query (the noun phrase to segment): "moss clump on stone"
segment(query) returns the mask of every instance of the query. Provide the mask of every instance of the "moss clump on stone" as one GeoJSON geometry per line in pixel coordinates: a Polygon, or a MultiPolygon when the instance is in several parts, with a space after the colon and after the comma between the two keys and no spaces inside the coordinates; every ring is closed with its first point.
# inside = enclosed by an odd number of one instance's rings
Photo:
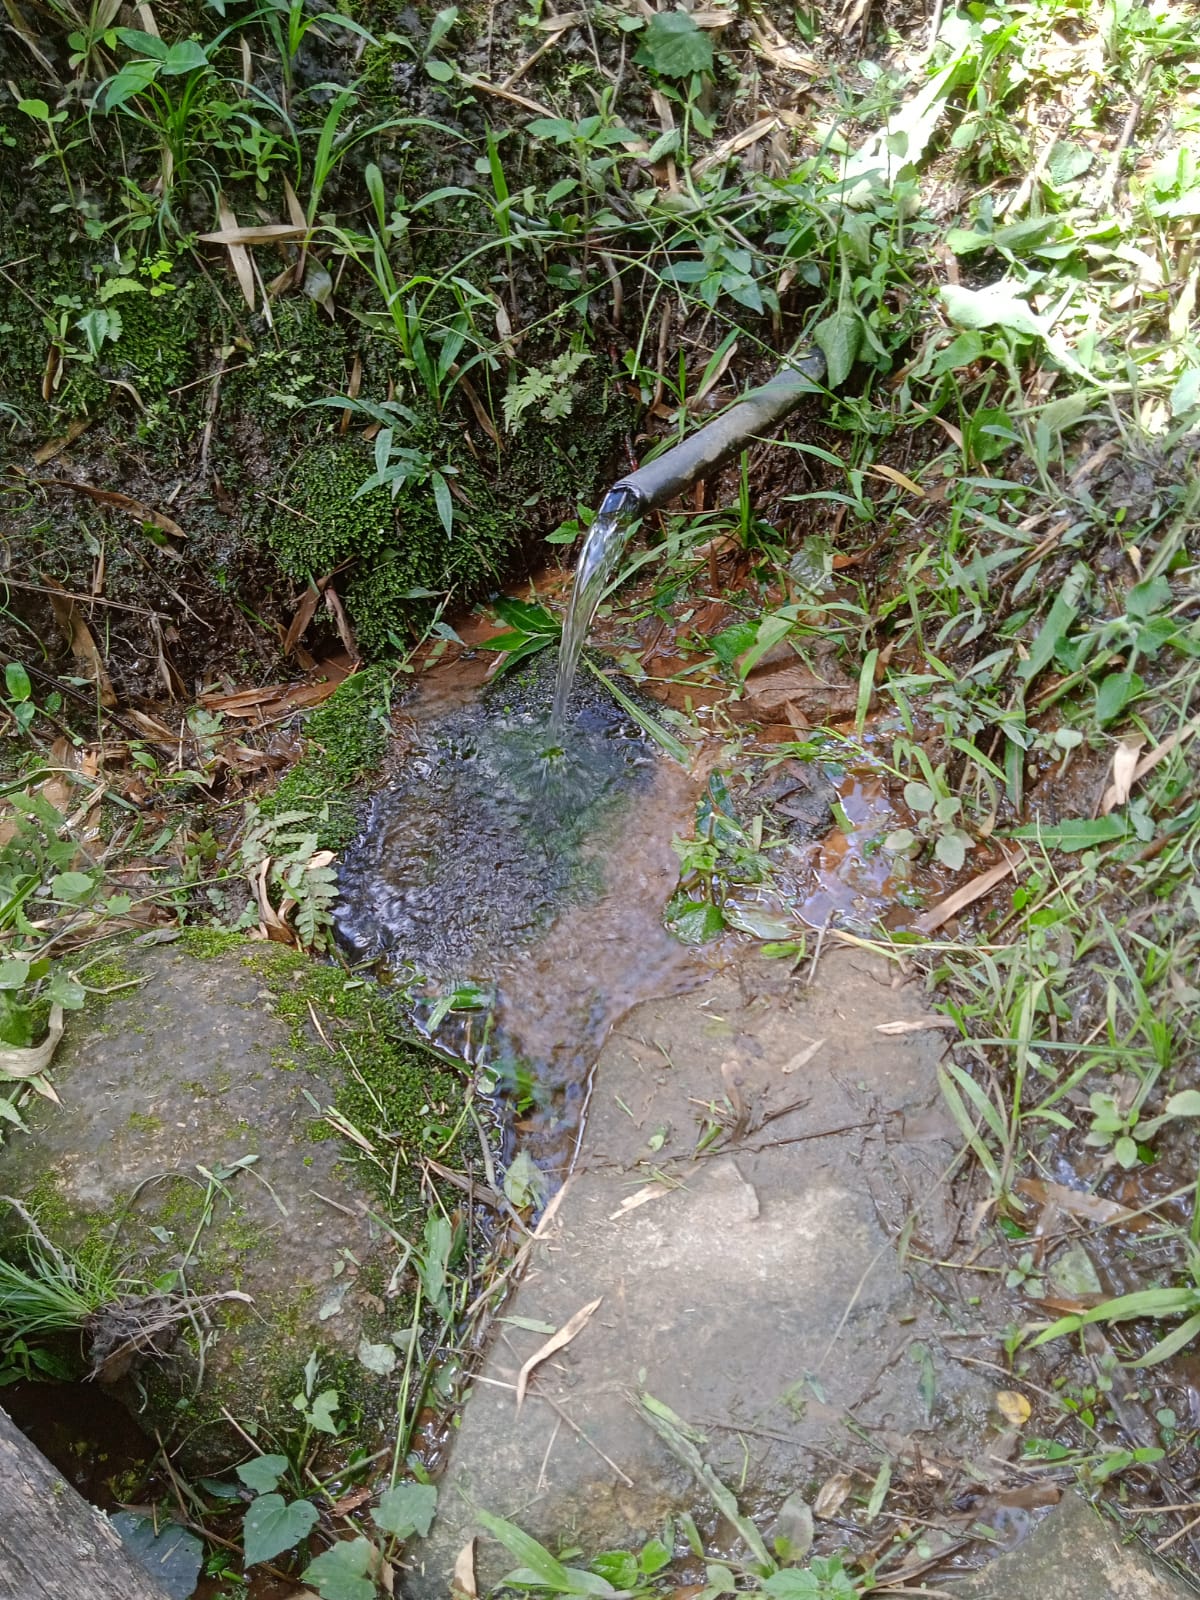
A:
{"type": "Polygon", "coordinates": [[[390,700],[390,675],[385,667],[376,666],[352,675],[341,684],[327,702],[309,716],[305,729],[307,752],[262,802],[263,813],[271,817],[299,809],[313,814],[320,847],[337,850],[350,841],[356,828],[356,784],[381,763],[387,747],[390,700]]]}
{"type": "MultiPolygon", "coordinates": [[[[329,1074],[331,1062],[327,1049],[312,1040],[310,1002],[336,1051],[337,1085],[331,1097],[335,1109],[375,1146],[375,1158],[348,1141],[345,1154],[359,1166],[361,1179],[376,1190],[391,1212],[423,1211],[421,1154],[434,1154],[449,1165],[466,1157],[461,1125],[465,1088],[462,1073],[406,1030],[386,993],[374,981],[349,978],[342,968],[316,962],[299,952],[261,946],[247,957],[274,986],[276,1013],[292,1022],[291,1054],[276,1057],[280,1070],[302,1065],[329,1074]]],[[[313,1138],[337,1136],[329,1123],[313,1121],[313,1138]]]]}

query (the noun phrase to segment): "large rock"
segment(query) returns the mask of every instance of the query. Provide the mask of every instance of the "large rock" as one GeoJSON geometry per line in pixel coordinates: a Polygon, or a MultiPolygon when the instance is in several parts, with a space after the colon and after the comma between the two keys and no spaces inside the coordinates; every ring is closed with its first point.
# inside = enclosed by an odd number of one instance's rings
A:
{"type": "Polygon", "coordinates": [[[442,1126],[441,1111],[461,1103],[461,1085],[440,1058],[388,1032],[388,1018],[361,983],[278,947],[238,943],[202,960],[186,942],[120,954],[130,985],[71,1022],[50,1073],[62,1104],[33,1101],[27,1135],[15,1135],[0,1151],[0,1190],[21,1200],[54,1242],[109,1260],[143,1283],[175,1268],[194,1294],[241,1293],[180,1326],[164,1362],[143,1362],[127,1380],[135,1404],[161,1429],[179,1421],[196,1460],[221,1447],[210,1426],[225,1408],[244,1425],[297,1422],[290,1404],[306,1361],[315,1350],[322,1365],[321,1386],[340,1390],[343,1416],[357,1409],[370,1424],[394,1416],[391,1381],[368,1371],[356,1357],[361,1340],[383,1345],[407,1323],[408,1283],[392,1281],[398,1257],[393,1237],[378,1219],[395,1162],[395,1195],[386,1202],[390,1225],[402,1225],[406,1206],[414,1212],[411,1236],[420,1236],[419,1157],[425,1124],[442,1126]],[[380,1152],[380,1166],[346,1155],[358,1148],[336,1137],[321,1113],[336,1101],[380,1152]]]}
{"type": "MultiPolygon", "coordinates": [[[[783,963],[752,957],[692,994],[640,1006],[621,1025],[599,1060],[580,1162],[466,1406],[414,1594],[443,1595],[456,1552],[477,1529],[476,1507],[507,1516],[552,1547],[635,1548],[673,1511],[688,1510],[717,1536],[709,1495],[641,1412],[638,1396],[647,1392],[704,1435],[699,1454],[737,1493],[769,1538],[774,1513],[792,1490],[811,1491],[833,1468],[854,1464],[874,1477],[882,1450],[918,1477],[937,1462],[963,1463],[989,1435],[993,1388],[948,1354],[940,1339],[980,1323],[965,1296],[976,1288],[934,1271],[924,1286],[899,1264],[895,1235],[910,1212],[922,1257],[944,1256],[953,1226],[946,1185],[958,1146],[935,1079],[945,1035],[927,1026],[916,986],[893,988],[887,966],[855,953],[826,956],[818,992],[801,993],[783,963]],[[595,1311],[570,1344],[538,1367],[520,1411],[513,1392],[518,1371],[554,1329],[597,1300],[595,1311]],[[718,1106],[733,1123],[706,1146],[718,1106]],[[910,1032],[883,1033],[879,1024],[916,1023],[910,1032]]],[[[488,1581],[513,1563],[483,1540],[479,1575],[488,1581]]]]}
{"type": "Polygon", "coordinates": [[[1196,1591],[1152,1557],[1144,1547],[1123,1541],[1116,1529],[1079,1495],[1069,1491],[1024,1543],[949,1590],[956,1600],[1121,1600],[1185,1600],[1196,1591]]]}

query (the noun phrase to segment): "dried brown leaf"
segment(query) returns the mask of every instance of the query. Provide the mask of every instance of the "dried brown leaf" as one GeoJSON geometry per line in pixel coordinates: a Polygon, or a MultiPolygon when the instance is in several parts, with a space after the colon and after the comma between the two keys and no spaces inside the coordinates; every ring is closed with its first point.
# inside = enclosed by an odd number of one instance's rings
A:
{"type": "Polygon", "coordinates": [[[826,1520],[834,1518],[853,1488],[853,1480],[848,1474],[836,1473],[824,1482],[814,1501],[812,1508],[814,1517],[826,1520]]]}
{"type": "Polygon", "coordinates": [[[309,626],[321,597],[320,591],[316,585],[310,584],[302,597],[290,624],[284,639],[282,648],[285,656],[293,651],[309,626]]]}
{"type": "Polygon", "coordinates": [[[888,1036],[899,1036],[922,1031],[942,1030],[957,1031],[957,1025],[950,1017],[930,1014],[911,1019],[903,1019],[875,1025],[875,1031],[888,1036]]]}
{"type": "Polygon", "coordinates": [[[455,1560],[452,1579],[452,1595],[455,1600],[477,1600],[478,1591],[474,1559],[474,1537],[459,1551],[455,1560]]]}
{"type": "Polygon", "coordinates": [[[249,256],[240,237],[245,231],[239,227],[236,217],[223,195],[218,195],[218,212],[222,225],[219,236],[208,236],[208,241],[223,244],[227,247],[231,264],[245,302],[251,311],[255,310],[256,300],[254,276],[249,256]]]}
{"type": "Polygon", "coordinates": [[[125,513],[142,523],[147,523],[174,537],[182,539],[187,537],[183,529],[169,516],[150,507],[140,500],[120,492],[102,489],[88,483],[69,479],[44,478],[35,480],[40,486],[58,487],[82,494],[96,502],[125,513]]]}
{"type": "Polygon", "coordinates": [[[97,691],[101,706],[108,708],[117,705],[117,697],[94,637],[72,596],[49,576],[43,580],[51,591],[51,603],[55,618],[74,657],[97,691]]]}
{"type": "Polygon", "coordinates": [[[39,1045],[27,1048],[8,1046],[0,1048],[0,1079],[23,1080],[40,1077],[48,1068],[64,1032],[63,1008],[55,1004],[51,1009],[46,1038],[39,1045]]]}
{"type": "Polygon", "coordinates": [[[516,1384],[516,1408],[521,1408],[527,1389],[529,1379],[536,1367],[573,1341],[586,1325],[603,1300],[599,1297],[578,1311],[523,1364],[518,1374],[516,1384]]]}
{"type": "Polygon", "coordinates": [[[618,1220],[636,1209],[671,1192],[671,1186],[661,1181],[656,1181],[644,1186],[632,1194],[625,1197],[615,1211],[610,1214],[608,1220],[618,1220]]]}
{"type": "MultiPolygon", "coordinates": [[[[1145,775],[1163,760],[1178,746],[1191,737],[1200,727],[1200,716],[1162,741],[1138,761],[1133,773],[1132,783],[1140,782],[1145,775]]],[[[1116,797],[1117,790],[1115,782],[1105,791],[1100,808],[1100,815],[1107,815],[1119,802],[1116,797]]]]}

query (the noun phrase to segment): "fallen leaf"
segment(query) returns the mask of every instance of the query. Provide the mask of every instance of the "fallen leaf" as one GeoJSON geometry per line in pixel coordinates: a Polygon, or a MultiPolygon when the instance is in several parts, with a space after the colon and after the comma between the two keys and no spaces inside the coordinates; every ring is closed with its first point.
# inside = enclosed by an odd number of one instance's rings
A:
{"type": "Polygon", "coordinates": [[[239,229],[235,215],[222,193],[217,195],[218,213],[222,224],[221,237],[213,242],[219,242],[227,247],[231,264],[244,300],[251,311],[255,310],[256,296],[253,271],[249,256],[242,242],[236,236],[243,231],[239,229]]]}
{"type": "Polygon", "coordinates": [[[39,1045],[32,1047],[0,1047],[0,1078],[12,1080],[22,1080],[40,1077],[47,1069],[64,1032],[63,1008],[59,1005],[54,1005],[50,1013],[46,1038],[39,1045]]]}
{"type": "Polygon", "coordinates": [[[925,498],[925,491],[910,477],[899,470],[885,464],[880,463],[864,469],[866,475],[881,478],[903,488],[917,497],[925,498]]]}
{"type": "Polygon", "coordinates": [[[530,1377],[537,1366],[558,1351],[566,1347],[583,1329],[601,1303],[603,1297],[599,1297],[575,1313],[564,1326],[541,1346],[522,1366],[518,1374],[516,1384],[516,1407],[518,1412],[523,1402],[530,1377]]]}
{"type": "Polygon", "coordinates": [[[735,712],[744,708],[752,718],[770,717],[796,706],[813,725],[828,719],[853,715],[857,707],[858,687],[856,683],[831,683],[820,678],[803,665],[785,665],[751,673],[746,682],[746,699],[733,708],[735,712]]]}
{"type": "Polygon", "coordinates": [[[141,523],[147,523],[174,537],[182,539],[187,537],[183,529],[170,517],[153,509],[140,500],[117,491],[105,490],[84,482],[51,478],[32,480],[40,486],[60,487],[85,495],[98,503],[129,514],[141,523]]]}
{"type": "Polygon", "coordinates": [[[455,1600],[477,1600],[478,1592],[474,1560],[474,1539],[472,1538],[459,1552],[455,1560],[452,1579],[452,1594],[455,1600]]]}
{"type": "Polygon", "coordinates": [[[916,931],[926,934],[934,932],[947,921],[982,897],[1010,874],[1014,874],[1019,863],[1019,857],[1006,857],[1004,861],[980,874],[945,898],[915,920],[914,927],[916,931]]]}
{"type": "Polygon", "coordinates": [[[232,212],[222,213],[229,216],[230,222],[218,230],[197,236],[202,241],[230,247],[232,252],[233,248],[242,247],[248,244],[301,242],[312,230],[305,224],[272,224],[239,226],[232,212]]]}
{"type": "Polygon", "coordinates": [[[332,584],[327,584],[324,590],[324,598],[326,606],[333,616],[339,637],[351,660],[357,663],[360,658],[354,634],[342,602],[332,584]]]}
{"type": "Polygon", "coordinates": [[[998,1392],[996,1396],[997,1409],[1004,1420],[1012,1426],[1020,1428],[1029,1420],[1032,1411],[1031,1404],[1025,1396],[1016,1391],[1003,1390],[998,1392]]]}
{"type": "Polygon", "coordinates": [[[875,1025],[875,1030],[887,1036],[899,1036],[921,1031],[940,1030],[958,1031],[958,1024],[948,1017],[930,1014],[911,1019],[904,1019],[875,1025]]]}
{"type": "Polygon", "coordinates": [[[1112,782],[1105,796],[1111,793],[1113,806],[1124,804],[1128,799],[1132,789],[1141,751],[1145,741],[1142,736],[1121,741],[1114,753],[1112,765],[1112,782]]]}
{"type": "Polygon", "coordinates": [[[1015,1184],[1016,1191],[1043,1205],[1052,1205],[1069,1215],[1105,1226],[1121,1226],[1140,1232],[1151,1225],[1151,1219],[1132,1211],[1116,1202],[1088,1192],[1074,1189],[1062,1184],[1043,1179],[1023,1178],[1015,1184]]]}
{"type": "Polygon", "coordinates": [[[51,603],[55,618],[73,655],[82,668],[84,674],[97,690],[101,706],[112,709],[117,703],[117,698],[105,665],[90,629],[73,598],[52,578],[44,576],[43,581],[51,591],[51,603]]]}
{"type": "Polygon", "coordinates": [[[70,423],[65,434],[49,439],[34,452],[33,458],[35,465],[42,466],[60,454],[91,425],[93,418],[83,417],[74,420],[70,423]]]}
{"type": "Polygon", "coordinates": [[[853,1480],[849,1475],[838,1472],[825,1481],[814,1500],[812,1509],[815,1517],[825,1520],[834,1518],[848,1496],[853,1486],[853,1480]]]}
{"type": "Polygon", "coordinates": [[[284,656],[291,654],[309,626],[321,597],[319,588],[311,582],[302,597],[286,633],[282,647],[284,656]]]}
{"type": "MultiPolygon", "coordinates": [[[[1131,784],[1138,782],[1177,747],[1191,737],[1200,727],[1200,717],[1197,717],[1157,745],[1138,761],[1133,773],[1131,784]]],[[[1105,791],[1100,808],[1100,815],[1107,815],[1118,803],[1116,782],[1105,791]]]]}
{"type": "Polygon", "coordinates": [[[826,1039],[822,1038],[810,1043],[802,1050],[788,1060],[780,1069],[782,1074],[787,1075],[799,1070],[808,1064],[826,1043],[826,1039]]]}
{"type": "Polygon", "coordinates": [[[625,1198],[614,1212],[610,1214],[608,1220],[617,1220],[645,1204],[657,1199],[670,1192],[670,1186],[662,1182],[651,1182],[625,1198]]]}

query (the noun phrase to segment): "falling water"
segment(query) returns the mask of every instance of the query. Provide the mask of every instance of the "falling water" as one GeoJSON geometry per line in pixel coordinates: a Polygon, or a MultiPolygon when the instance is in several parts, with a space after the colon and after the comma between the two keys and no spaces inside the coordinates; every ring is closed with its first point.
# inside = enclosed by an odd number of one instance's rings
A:
{"type": "Polygon", "coordinates": [[[576,571],[572,595],[561,643],[551,725],[551,733],[556,739],[563,728],[567,705],[576,674],[580,655],[596,611],[626,541],[631,525],[642,510],[642,501],[635,492],[617,486],[602,502],[588,532],[576,571]]]}

